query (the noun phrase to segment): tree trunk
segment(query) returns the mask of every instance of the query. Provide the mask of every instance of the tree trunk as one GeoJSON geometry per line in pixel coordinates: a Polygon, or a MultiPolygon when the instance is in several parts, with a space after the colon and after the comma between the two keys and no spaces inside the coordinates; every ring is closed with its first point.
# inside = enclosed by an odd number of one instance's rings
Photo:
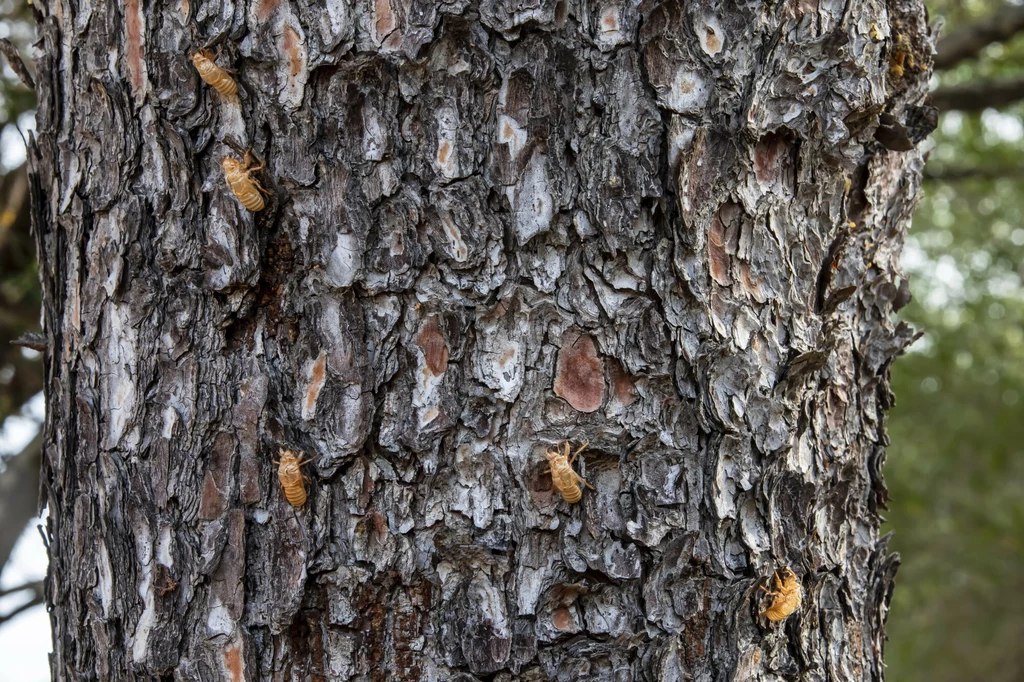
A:
{"type": "Polygon", "coordinates": [[[931,43],[920,0],[788,0],[784,2],[469,2],[183,2],[181,6],[41,0],[38,138],[31,152],[32,189],[48,342],[45,464],[55,679],[294,680],[881,680],[884,623],[896,562],[879,535],[889,364],[913,336],[891,317],[907,296],[897,263],[920,179],[931,43]],[[267,161],[257,178],[271,193],[262,212],[245,210],[226,186],[220,161],[233,147],[267,161]],[[543,453],[565,440],[590,446],[574,466],[596,488],[571,505],[553,487],[543,453]],[[287,504],[273,462],[282,446],[316,455],[304,507],[287,504]],[[804,588],[803,608],[778,624],[760,615],[770,600],[760,588],[782,567],[791,567],[804,588]],[[237,74],[238,98],[225,97],[199,79],[188,55],[206,44],[237,74]]]}

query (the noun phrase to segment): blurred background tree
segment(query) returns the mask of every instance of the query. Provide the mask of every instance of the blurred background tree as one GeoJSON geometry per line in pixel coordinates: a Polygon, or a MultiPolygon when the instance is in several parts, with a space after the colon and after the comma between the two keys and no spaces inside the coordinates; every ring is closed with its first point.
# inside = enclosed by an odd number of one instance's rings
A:
{"type": "MultiPolygon", "coordinates": [[[[32,346],[31,334],[38,331],[40,296],[36,267],[34,240],[30,234],[28,188],[25,166],[25,137],[34,126],[35,94],[27,83],[18,55],[27,55],[35,35],[29,4],[19,0],[0,0],[0,51],[5,54],[0,82],[0,425],[7,426],[9,416],[19,417],[30,399],[42,389],[43,370],[39,351],[12,342],[20,339],[32,346]]],[[[6,563],[25,526],[36,516],[36,501],[39,484],[40,439],[34,439],[19,453],[6,452],[11,447],[6,428],[0,431],[0,572],[6,563]]],[[[34,581],[5,590],[0,584],[0,596],[8,595],[0,609],[0,624],[22,611],[42,602],[42,585],[34,581]]]]}
{"type": "MultiPolygon", "coordinates": [[[[930,139],[929,180],[903,257],[914,299],[901,313],[925,335],[892,369],[897,404],[889,419],[891,444],[885,473],[891,492],[889,527],[897,531],[892,547],[903,555],[889,621],[887,655],[889,679],[903,681],[981,679],[996,682],[1024,679],[1024,655],[1017,652],[1024,637],[1024,469],[1024,111],[1024,4],[993,0],[929,0],[932,17],[945,22],[938,50],[934,103],[942,112],[939,128],[930,139]]],[[[39,354],[10,342],[37,328],[39,299],[33,243],[28,228],[22,133],[32,127],[34,95],[5,64],[0,89],[0,421],[17,414],[42,385],[39,354]]],[[[8,557],[9,547],[35,512],[39,445],[34,442],[0,469],[0,569],[8,557]]],[[[0,0],[0,32],[23,54],[28,55],[33,29],[27,3],[0,0]]],[[[36,601],[39,586],[32,584],[15,609],[36,601]]],[[[0,609],[0,624],[12,613],[0,609]]]]}
{"type": "MultiPolygon", "coordinates": [[[[0,423],[10,415],[17,412],[42,387],[41,366],[38,352],[25,353],[21,347],[11,345],[12,341],[29,331],[38,330],[40,297],[36,273],[35,248],[29,229],[28,190],[24,164],[24,136],[34,121],[35,94],[21,80],[4,59],[0,91],[0,214],[0,423]]],[[[5,39],[22,54],[27,53],[34,31],[28,4],[11,0],[1,0],[0,5],[0,38],[5,39]]]]}
{"type": "Polygon", "coordinates": [[[892,369],[897,404],[889,418],[890,447],[885,472],[891,495],[888,527],[896,531],[892,547],[903,555],[890,614],[886,659],[891,680],[984,680],[998,682],[1024,679],[1024,523],[1024,121],[1024,5],[984,0],[929,0],[930,13],[946,20],[938,48],[936,87],[932,99],[942,112],[939,128],[932,136],[926,191],[915,217],[903,260],[915,300],[900,313],[925,335],[892,369]]]}

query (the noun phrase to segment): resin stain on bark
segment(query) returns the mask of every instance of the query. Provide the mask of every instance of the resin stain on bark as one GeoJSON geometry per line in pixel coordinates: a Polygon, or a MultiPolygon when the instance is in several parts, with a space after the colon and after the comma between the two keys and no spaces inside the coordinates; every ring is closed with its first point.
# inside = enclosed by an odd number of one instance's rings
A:
{"type": "Polygon", "coordinates": [[[515,162],[519,155],[526,146],[528,139],[528,133],[512,116],[502,115],[498,119],[498,142],[507,146],[508,154],[510,161],[515,162]]]}
{"type": "Polygon", "coordinates": [[[724,34],[721,24],[715,16],[708,14],[700,21],[695,23],[694,31],[697,35],[702,49],[708,56],[714,57],[722,51],[724,46],[724,34]]]}
{"type": "Polygon", "coordinates": [[[628,42],[632,39],[632,35],[623,27],[622,16],[624,12],[636,12],[632,8],[626,9],[616,4],[609,4],[604,7],[598,17],[598,29],[596,39],[599,48],[605,51],[611,50],[618,46],[628,42]]]}

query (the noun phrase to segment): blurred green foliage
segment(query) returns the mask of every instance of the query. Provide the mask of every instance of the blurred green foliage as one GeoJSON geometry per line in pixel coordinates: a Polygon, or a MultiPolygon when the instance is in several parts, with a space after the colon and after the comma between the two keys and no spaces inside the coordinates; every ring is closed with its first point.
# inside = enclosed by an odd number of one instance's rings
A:
{"type": "MultiPolygon", "coordinates": [[[[18,413],[25,402],[42,388],[42,371],[39,355],[11,345],[11,341],[28,331],[38,330],[40,296],[36,272],[35,247],[30,233],[27,206],[27,181],[23,166],[24,156],[24,138],[33,121],[32,109],[35,105],[35,93],[22,84],[5,60],[0,58],[3,67],[0,73],[0,425],[7,416],[18,413]]],[[[24,0],[0,0],[0,38],[7,38],[30,63],[30,44],[34,38],[34,29],[29,6],[24,0]]]]}
{"type": "MultiPolygon", "coordinates": [[[[945,113],[934,136],[925,193],[913,223],[903,261],[915,299],[900,315],[926,334],[893,368],[893,388],[898,400],[888,422],[891,441],[885,473],[892,499],[886,528],[897,531],[892,545],[903,557],[889,619],[886,657],[889,680],[942,682],[956,680],[1012,681],[1024,678],[1024,485],[1024,220],[1024,106],[1017,104],[998,112],[990,109],[978,114],[945,113]]],[[[1006,44],[990,45],[977,60],[968,60],[939,75],[939,85],[1024,76],[1024,32],[1006,44]]],[[[995,11],[1004,3],[988,1],[960,2],[929,1],[932,17],[944,16],[946,34],[995,11]]]]}
{"type": "MultiPolygon", "coordinates": [[[[31,5],[24,0],[0,0],[0,38],[7,38],[18,48],[26,62],[31,65],[31,53],[30,46],[35,38],[35,30],[31,12],[31,5]]],[[[35,93],[23,86],[4,59],[0,56],[0,61],[3,65],[0,75],[0,131],[11,123],[16,123],[22,115],[35,109],[35,93]]]]}

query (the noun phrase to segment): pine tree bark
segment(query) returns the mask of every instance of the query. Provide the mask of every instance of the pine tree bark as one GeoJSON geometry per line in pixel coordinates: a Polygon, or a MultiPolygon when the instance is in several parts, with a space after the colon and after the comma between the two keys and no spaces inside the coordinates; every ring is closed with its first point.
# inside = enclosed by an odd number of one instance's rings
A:
{"type": "Polygon", "coordinates": [[[897,561],[879,536],[889,365],[913,336],[892,314],[907,299],[898,259],[920,182],[931,42],[920,0],[789,0],[775,3],[408,0],[149,4],[51,0],[37,3],[40,25],[38,137],[29,154],[48,351],[45,463],[55,679],[276,680],[882,680],[883,629],[897,561]],[[257,177],[271,192],[265,211],[247,212],[225,187],[221,159],[249,148],[268,165],[257,177]],[[596,489],[571,506],[553,490],[543,451],[565,440],[590,444],[576,467],[596,489]],[[788,565],[804,585],[803,608],[777,625],[761,616],[766,578],[788,565]],[[288,505],[271,464],[283,445],[315,455],[306,505],[288,505]],[[198,78],[188,55],[206,44],[237,74],[238,99],[222,96],[198,78]]]}

